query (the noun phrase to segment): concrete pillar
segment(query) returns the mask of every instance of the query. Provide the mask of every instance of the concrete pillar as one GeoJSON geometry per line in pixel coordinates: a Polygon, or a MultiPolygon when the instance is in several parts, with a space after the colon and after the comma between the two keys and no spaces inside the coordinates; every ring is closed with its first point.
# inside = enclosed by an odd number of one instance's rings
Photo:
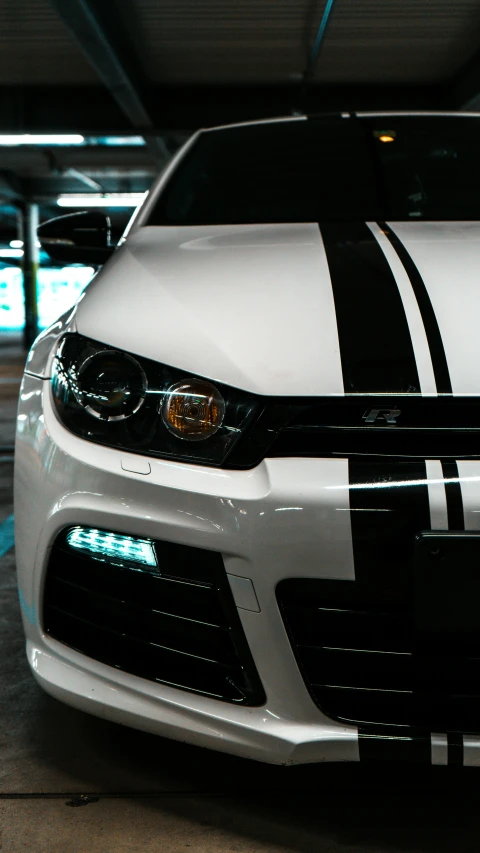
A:
{"type": "Polygon", "coordinates": [[[38,204],[26,202],[22,209],[24,250],[23,263],[23,277],[25,314],[24,343],[26,350],[30,348],[38,333],[38,325],[37,274],[39,262],[39,253],[37,245],[37,230],[39,222],[38,204]]]}
{"type": "Polygon", "coordinates": [[[24,240],[24,218],[23,209],[17,209],[17,239],[23,242],[24,240]]]}

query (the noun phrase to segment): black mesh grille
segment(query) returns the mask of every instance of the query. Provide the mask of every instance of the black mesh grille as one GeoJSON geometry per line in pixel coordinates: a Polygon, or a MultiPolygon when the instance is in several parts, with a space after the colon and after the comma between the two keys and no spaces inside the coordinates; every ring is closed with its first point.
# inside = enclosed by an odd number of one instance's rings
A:
{"type": "Polygon", "coordinates": [[[154,543],[161,574],[134,570],[73,552],[62,534],[57,540],[51,554],[44,591],[43,628],[52,637],[92,658],[143,678],[212,696],[225,701],[248,705],[262,705],[265,697],[234,603],[220,554],[190,547],[162,542],[154,543]]]}
{"type": "Polygon", "coordinates": [[[480,634],[476,632],[421,632],[415,625],[411,594],[409,590],[376,592],[355,581],[340,581],[297,579],[282,581],[277,588],[278,601],[295,654],[306,684],[315,702],[327,716],[349,723],[415,727],[440,732],[444,731],[480,732],[480,634]]]}

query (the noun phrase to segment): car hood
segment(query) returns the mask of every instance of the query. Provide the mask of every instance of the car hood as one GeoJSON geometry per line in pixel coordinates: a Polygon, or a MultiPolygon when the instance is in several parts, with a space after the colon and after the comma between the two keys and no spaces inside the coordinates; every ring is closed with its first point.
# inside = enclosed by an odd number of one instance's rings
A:
{"type": "Polygon", "coordinates": [[[82,334],[109,345],[202,376],[255,393],[270,395],[320,396],[365,393],[479,394],[480,337],[478,333],[480,237],[480,223],[405,223],[320,226],[316,223],[294,224],[178,227],[144,227],[132,234],[87,288],[77,307],[77,330],[82,334]]]}

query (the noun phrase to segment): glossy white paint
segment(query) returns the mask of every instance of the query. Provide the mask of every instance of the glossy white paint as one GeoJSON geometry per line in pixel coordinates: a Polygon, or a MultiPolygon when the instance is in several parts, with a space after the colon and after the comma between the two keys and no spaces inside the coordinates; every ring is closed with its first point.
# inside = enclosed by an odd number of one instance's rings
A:
{"type": "MultiPolygon", "coordinates": [[[[76,331],[75,315],[76,315],[77,306],[75,305],[58,318],[53,324],[42,332],[36,339],[28,354],[25,367],[26,371],[33,375],[44,378],[50,376],[51,372],[50,370],[52,358],[55,350],[55,344],[63,334],[76,331]]],[[[84,297],[81,295],[80,300],[84,297]]]]}
{"type": "MultiPolygon", "coordinates": [[[[250,471],[224,471],[151,459],[151,475],[124,472],[120,452],[85,442],[66,431],[57,420],[51,407],[49,382],[27,374],[21,388],[16,456],[15,498],[18,577],[29,664],[38,683],[53,696],[84,711],[143,730],[247,757],[279,764],[338,760],[359,760],[357,727],[339,725],[324,717],[314,705],[301,679],[275,601],[274,588],[280,578],[300,576],[353,578],[347,461],[343,460],[270,459],[250,471]],[[229,574],[252,581],[260,610],[242,609],[243,601],[237,600],[241,622],[268,696],[263,708],[241,708],[140,679],[94,661],[45,636],[39,626],[43,578],[50,545],[59,530],[71,524],[90,524],[141,536],[151,536],[221,551],[229,574]]],[[[468,526],[472,530],[471,519],[480,520],[480,463],[458,463],[468,526]]],[[[445,762],[445,737],[441,734],[432,738],[432,762],[445,762]]],[[[465,764],[478,764],[478,739],[465,737],[465,764]]],[[[427,467],[428,479],[437,480],[439,462],[431,459],[427,467]]]]}
{"type": "MultiPolygon", "coordinates": [[[[30,353],[20,395],[16,446],[15,507],[19,593],[27,642],[27,657],[35,677],[46,691],[81,710],[140,729],[251,758],[278,763],[359,759],[357,728],[326,719],[311,700],[296,663],[275,599],[275,584],[287,577],[355,579],[349,500],[348,460],[344,459],[267,459],[250,471],[222,470],[124,453],[78,439],[60,424],[53,411],[48,380],[55,344],[63,332],[76,331],[115,347],[262,395],[344,395],[334,303],[325,253],[317,223],[174,228],[141,227],[169,176],[193,143],[192,138],[160,177],[127,229],[127,239],[91,284],[75,308],[39,337],[30,353]],[[222,554],[239,615],[268,699],[262,708],[239,707],[137,678],[92,660],[44,635],[39,624],[43,583],[51,544],[60,530],[75,523],[215,550],[222,554]]],[[[455,393],[479,395],[478,361],[480,340],[476,329],[480,298],[476,272],[479,256],[480,223],[392,223],[423,277],[439,323],[455,393]]],[[[436,393],[431,359],[420,313],[409,281],[394,249],[375,223],[368,223],[393,271],[405,309],[424,396],[436,393]]],[[[480,462],[458,462],[466,529],[480,531],[480,462]]],[[[426,460],[431,528],[448,529],[447,503],[440,461],[426,460]]],[[[432,734],[431,763],[447,764],[448,746],[445,734],[432,734]]],[[[464,737],[465,764],[479,764],[480,738],[464,737]]]]}
{"type": "Polygon", "coordinates": [[[33,675],[46,692],[63,702],[93,715],[158,735],[244,757],[276,764],[291,764],[333,761],[358,761],[358,737],[355,727],[343,727],[330,723],[315,726],[298,720],[283,718],[267,708],[253,709],[226,707],[225,704],[166,687],[157,690],[152,684],[101,665],[71,651],[65,657],[59,644],[53,644],[47,649],[29,640],[27,644],[27,656],[33,675]]]}
{"type": "Polygon", "coordinates": [[[480,737],[473,735],[464,735],[463,738],[464,766],[480,766],[480,737]]]}
{"type": "Polygon", "coordinates": [[[430,522],[432,530],[448,530],[448,518],[445,485],[443,481],[443,472],[440,460],[425,460],[427,479],[427,483],[430,511],[430,522]]]}
{"type": "Polygon", "coordinates": [[[391,269],[397,284],[405,312],[413,347],[420,384],[420,388],[424,396],[437,396],[437,391],[431,356],[423,321],[417,301],[409,278],[394,248],[379,226],[374,222],[367,222],[368,226],[381,248],[391,269]]]}
{"type": "Polygon", "coordinates": [[[420,117],[425,116],[439,116],[459,118],[465,117],[470,118],[480,117],[480,113],[473,111],[437,111],[433,112],[427,111],[371,111],[367,112],[359,112],[355,114],[359,117],[385,117],[406,116],[404,117],[416,116],[420,117]]]}
{"type": "Polygon", "coordinates": [[[438,734],[432,733],[431,738],[431,761],[432,765],[448,765],[448,743],[446,734],[438,734]]]}
{"type": "Polygon", "coordinates": [[[121,460],[121,467],[123,471],[139,474],[145,476],[151,474],[151,466],[149,461],[144,457],[140,457],[136,455],[122,453],[121,460]]]}
{"type": "Polygon", "coordinates": [[[98,341],[258,394],[283,395],[344,395],[335,310],[327,262],[317,223],[284,225],[169,227],[145,227],[132,235],[91,284],[77,310],[77,331],[98,341]]]}
{"type": "Polygon", "coordinates": [[[457,463],[463,503],[465,527],[466,530],[480,531],[480,460],[459,460],[457,463]]]}
{"type": "Polygon", "coordinates": [[[260,609],[253,584],[250,578],[246,578],[226,573],[236,606],[241,609],[260,613],[260,609]]]}
{"type": "Polygon", "coordinates": [[[190,742],[275,763],[358,759],[357,727],[337,725],[319,712],[306,690],[291,649],[275,600],[275,586],[280,579],[297,575],[353,578],[353,562],[347,488],[333,488],[347,484],[348,472],[346,460],[270,459],[250,471],[227,471],[151,459],[151,475],[122,471],[120,452],[83,441],[65,430],[52,411],[49,382],[26,374],[21,388],[16,453],[15,501],[18,581],[30,664],[37,679],[48,692],[75,706],[109,719],[190,742]],[[51,543],[60,530],[75,523],[221,551],[228,574],[252,581],[257,608],[244,609],[245,599],[237,601],[240,617],[268,698],[264,708],[242,708],[148,682],[95,662],[44,635],[39,626],[43,579],[51,543]]]}
{"type": "Polygon", "coordinates": [[[454,395],[480,395],[480,341],[479,326],[480,306],[480,222],[391,222],[391,227],[403,243],[417,267],[428,291],[438,323],[445,351],[454,395]]]}

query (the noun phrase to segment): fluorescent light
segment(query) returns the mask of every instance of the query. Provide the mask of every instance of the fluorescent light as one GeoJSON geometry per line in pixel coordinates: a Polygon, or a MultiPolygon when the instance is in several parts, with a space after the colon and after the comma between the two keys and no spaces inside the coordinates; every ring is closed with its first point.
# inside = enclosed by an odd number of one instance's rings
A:
{"type": "Polygon", "coordinates": [[[6,248],[4,249],[0,249],[0,258],[22,258],[24,254],[23,249],[17,248],[6,248]]]}
{"type": "Polygon", "coordinates": [[[73,194],[60,196],[57,200],[57,204],[62,207],[137,207],[144,200],[146,193],[124,193],[98,194],[92,193],[90,194],[73,194]]]}
{"type": "MultiPolygon", "coordinates": [[[[17,248],[23,248],[24,244],[25,243],[21,240],[12,240],[9,244],[11,248],[19,249],[17,248]]],[[[40,248],[41,245],[39,241],[36,241],[36,246],[40,248]]]]}
{"type": "Polygon", "coordinates": [[[145,146],[145,139],[141,136],[109,136],[105,137],[87,137],[85,141],[89,145],[116,146],[145,146]]]}
{"type": "Polygon", "coordinates": [[[96,529],[78,527],[70,531],[67,535],[67,542],[71,548],[83,552],[87,552],[95,559],[120,563],[137,563],[141,565],[156,568],[157,562],[155,551],[152,542],[127,536],[107,532],[96,529]]]}
{"type": "Polygon", "coordinates": [[[27,145],[78,145],[84,143],[84,136],[77,134],[58,134],[54,135],[36,134],[17,134],[13,135],[0,135],[0,145],[6,146],[27,145]]]}

